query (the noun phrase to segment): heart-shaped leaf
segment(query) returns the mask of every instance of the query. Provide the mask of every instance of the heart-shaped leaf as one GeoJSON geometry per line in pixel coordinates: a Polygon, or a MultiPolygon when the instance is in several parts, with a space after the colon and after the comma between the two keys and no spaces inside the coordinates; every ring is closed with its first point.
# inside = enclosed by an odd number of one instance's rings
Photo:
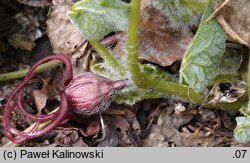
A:
{"type": "Polygon", "coordinates": [[[116,31],[122,31],[127,29],[128,27],[129,4],[126,3],[119,0],[83,0],[73,5],[68,13],[68,15],[71,21],[78,29],[82,36],[83,36],[89,40],[94,41],[102,39],[103,37],[111,32],[116,31]]]}

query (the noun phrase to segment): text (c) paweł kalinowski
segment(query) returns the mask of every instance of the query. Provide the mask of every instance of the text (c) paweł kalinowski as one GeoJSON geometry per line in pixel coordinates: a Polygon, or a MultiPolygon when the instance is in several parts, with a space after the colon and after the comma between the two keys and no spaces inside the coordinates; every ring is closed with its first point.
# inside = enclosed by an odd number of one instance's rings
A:
{"type": "Polygon", "coordinates": [[[104,153],[103,150],[83,151],[79,151],[61,150],[54,150],[38,151],[40,152],[36,151],[37,152],[25,150],[20,150],[20,158],[31,158],[29,159],[36,158],[86,158],[102,158],[104,157],[104,153]]]}

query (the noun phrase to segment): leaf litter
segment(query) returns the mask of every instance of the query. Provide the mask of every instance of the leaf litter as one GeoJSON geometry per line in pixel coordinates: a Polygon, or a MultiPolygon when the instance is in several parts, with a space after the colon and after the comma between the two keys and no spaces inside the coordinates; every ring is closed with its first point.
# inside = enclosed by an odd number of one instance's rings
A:
{"type": "MultiPolygon", "coordinates": [[[[184,103],[177,101],[156,101],[150,100],[140,102],[139,105],[135,105],[131,107],[120,105],[112,105],[111,110],[103,115],[104,124],[105,130],[102,130],[99,118],[84,118],[84,125],[80,126],[83,122],[66,122],[56,129],[56,133],[53,137],[53,141],[47,142],[49,134],[42,138],[44,143],[33,144],[33,146],[128,146],[200,146],[244,146],[236,141],[232,136],[232,126],[236,126],[232,120],[223,116],[226,112],[222,110],[220,114],[216,111],[198,108],[195,106],[188,106],[184,103]],[[148,115],[145,115],[146,120],[142,121],[138,120],[142,111],[150,112],[151,120],[150,126],[146,137],[142,139],[142,134],[149,123],[148,115]],[[146,110],[144,103],[149,103],[149,110],[146,110]],[[160,107],[154,107],[155,103],[160,104],[160,107]],[[145,124],[143,128],[142,122],[145,124]]],[[[145,0],[146,7],[144,6],[142,10],[143,14],[140,34],[141,36],[140,47],[140,59],[163,66],[170,66],[175,62],[181,60],[186,49],[193,37],[191,30],[181,31],[169,29],[168,18],[157,10],[153,9],[145,0]],[[156,42],[155,45],[151,43],[153,37],[156,42]],[[175,40],[171,40],[173,36],[174,34],[175,40]],[[154,54],[162,54],[157,56],[154,54]]],[[[87,48],[86,40],[80,36],[75,28],[70,23],[65,14],[66,10],[73,2],[69,0],[54,1],[52,3],[52,7],[47,20],[48,34],[54,52],[59,53],[65,52],[70,56],[76,56],[77,59],[86,54],[87,48]]],[[[41,104],[39,114],[46,104],[48,96],[55,97],[56,95],[49,95],[49,91],[44,91],[44,85],[35,96],[44,96],[45,98],[41,100],[37,100],[37,106],[41,104]]],[[[31,122],[27,121],[19,125],[23,128],[31,122]]],[[[124,47],[119,40],[116,48],[124,47]]],[[[45,89],[51,90],[54,86],[49,86],[45,89]]],[[[76,64],[76,59],[72,58],[72,62],[76,64]]],[[[235,115],[228,114],[229,117],[234,117],[235,115]]],[[[118,50],[118,53],[122,52],[118,50]]],[[[40,7],[48,6],[46,5],[40,7]]]]}
{"type": "MultiPolygon", "coordinates": [[[[145,61],[152,62],[150,63],[155,63],[162,66],[169,66],[173,64],[173,63],[182,59],[185,51],[191,41],[193,37],[193,32],[189,29],[182,31],[170,28],[170,23],[167,16],[163,14],[158,10],[153,7],[150,0],[143,0],[141,10],[142,14],[141,17],[139,49],[139,59],[145,61]]],[[[120,55],[124,53],[124,49],[126,42],[125,43],[126,35],[120,42],[119,40],[113,52],[120,55]]]]}
{"type": "Polygon", "coordinates": [[[219,114],[211,110],[206,109],[196,108],[192,106],[188,108],[183,112],[176,114],[174,105],[170,106],[163,106],[161,113],[156,119],[149,132],[147,137],[143,141],[143,146],[166,147],[171,147],[175,146],[180,147],[204,147],[227,146],[241,146],[242,144],[236,141],[232,135],[232,126],[228,129],[221,125],[223,123],[223,119],[220,118],[219,114]]]}
{"type": "MultiPolygon", "coordinates": [[[[226,33],[230,36],[231,39],[247,46],[250,47],[250,20],[249,15],[250,1],[246,0],[230,0],[217,14],[217,19],[218,21],[224,29],[226,33]]],[[[220,5],[225,1],[223,0],[218,0],[214,2],[214,8],[216,9],[220,7],[220,5]]]]}
{"type": "Polygon", "coordinates": [[[53,0],[52,5],[48,14],[48,18],[46,22],[47,26],[47,33],[54,53],[60,54],[64,54],[68,55],[71,59],[71,61],[74,66],[74,76],[75,76],[82,72],[82,68],[84,68],[84,70],[88,70],[88,63],[89,55],[88,46],[88,42],[86,42],[86,39],[81,36],[74,25],[71,23],[67,15],[69,8],[73,5],[75,1],[73,0],[53,0]]]}

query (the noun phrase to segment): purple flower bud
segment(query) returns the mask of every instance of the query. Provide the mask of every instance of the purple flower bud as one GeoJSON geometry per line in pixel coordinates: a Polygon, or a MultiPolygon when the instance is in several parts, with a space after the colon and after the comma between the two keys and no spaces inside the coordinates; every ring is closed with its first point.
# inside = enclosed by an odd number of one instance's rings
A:
{"type": "Polygon", "coordinates": [[[113,81],[98,75],[91,73],[85,73],[80,75],[79,75],[72,80],[70,82],[67,86],[65,90],[65,92],[69,105],[70,109],[79,114],[84,115],[91,115],[103,112],[107,110],[111,102],[112,98],[117,90],[121,90],[123,88],[127,85],[125,80],[123,80],[113,81]]]}

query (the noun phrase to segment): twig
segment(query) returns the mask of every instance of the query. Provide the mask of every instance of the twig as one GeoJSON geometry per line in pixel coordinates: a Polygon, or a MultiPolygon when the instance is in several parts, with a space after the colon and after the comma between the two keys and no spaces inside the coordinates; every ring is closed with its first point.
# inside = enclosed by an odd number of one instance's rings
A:
{"type": "Polygon", "coordinates": [[[212,14],[205,22],[206,23],[210,21],[213,17],[217,15],[219,11],[227,5],[231,0],[225,0],[219,7],[215,9],[215,10],[212,14]]]}
{"type": "Polygon", "coordinates": [[[222,15],[221,15],[217,17],[217,21],[219,22],[226,33],[233,39],[237,41],[242,44],[247,45],[245,46],[249,46],[247,42],[246,42],[235,32],[234,31],[228,24],[225,19],[224,19],[222,15]]]}

